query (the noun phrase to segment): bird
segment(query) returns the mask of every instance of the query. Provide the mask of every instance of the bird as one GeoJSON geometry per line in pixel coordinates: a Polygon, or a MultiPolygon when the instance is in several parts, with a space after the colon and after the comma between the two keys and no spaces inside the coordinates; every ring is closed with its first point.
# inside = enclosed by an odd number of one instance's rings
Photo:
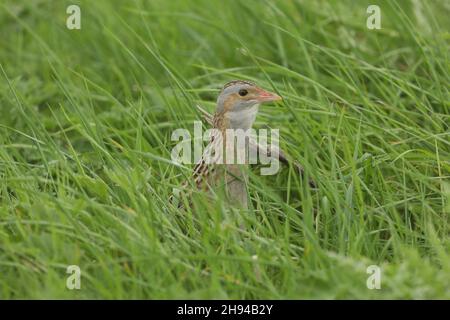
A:
{"type": "MultiPolygon", "coordinates": [[[[214,129],[210,136],[210,142],[204,151],[200,161],[194,166],[192,177],[196,187],[200,190],[216,192],[223,187],[228,202],[234,206],[248,209],[247,188],[248,178],[245,167],[248,165],[248,161],[241,163],[223,163],[227,144],[227,130],[236,130],[240,129],[244,131],[252,128],[261,104],[271,102],[279,101],[283,99],[277,94],[263,89],[252,82],[244,80],[232,80],[224,85],[219,94],[217,99],[215,112],[211,120],[214,129]]],[[[181,189],[184,189],[191,183],[186,180],[181,189]]],[[[238,154],[246,151],[244,150],[231,150],[238,154]]],[[[235,148],[243,147],[242,145],[234,144],[235,148]]],[[[244,148],[248,147],[248,141],[245,142],[244,148]]],[[[174,197],[172,195],[169,200],[172,202],[174,197]]],[[[183,203],[179,201],[179,207],[183,203]]]]}

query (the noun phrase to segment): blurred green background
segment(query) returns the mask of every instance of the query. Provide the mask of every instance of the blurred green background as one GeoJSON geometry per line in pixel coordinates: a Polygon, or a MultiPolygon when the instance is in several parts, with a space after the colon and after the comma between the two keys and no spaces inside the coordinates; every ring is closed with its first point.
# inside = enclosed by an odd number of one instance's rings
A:
{"type": "Polygon", "coordinates": [[[161,1],[5,1],[0,6],[0,299],[32,298],[83,299],[87,298],[122,299],[154,298],[355,299],[450,299],[449,215],[450,210],[449,67],[449,21],[450,5],[448,1],[255,1],[161,1]],[[178,127],[192,130],[193,122],[201,118],[194,105],[200,104],[213,113],[220,86],[233,79],[248,79],[283,96],[282,104],[261,108],[255,127],[280,128],[281,147],[293,158],[299,161],[320,186],[312,191],[294,169],[286,165],[276,176],[251,175],[249,191],[253,207],[248,211],[228,212],[220,201],[209,207],[200,193],[194,207],[183,213],[167,203],[170,192],[190,174],[191,167],[177,167],[170,162],[171,132],[178,127]],[[82,271],[80,291],[66,289],[67,265],[78,265],[82,271]],[[81,30],[66,29],[67,7],[73,3],[81,7],[81,30]],[[381,30],[368,30],[366,8],[373,3],[381,8],[381,30]],[[369,290],[366,285],[368,265],[381,266],[381,290],[369,290]]]}

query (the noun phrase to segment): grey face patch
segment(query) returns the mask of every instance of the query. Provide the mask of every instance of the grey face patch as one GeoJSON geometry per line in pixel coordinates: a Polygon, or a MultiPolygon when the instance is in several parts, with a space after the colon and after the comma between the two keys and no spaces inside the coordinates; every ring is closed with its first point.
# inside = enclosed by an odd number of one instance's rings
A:
{"type": "MultiPolygon", "coordinates": [[[[256,85],[248,81],[238,80],[233,80],[224,85],[220,94],[217,101],[217,111],[219,112],[223,111],[224,106],[225,102],[229,95],[237,93],[242,89],[246,89],[250,87],[254,87],[256,85]]],[[[235,107],[236,110],[243,109],[253,105],[258,102],[250,100],[245,101],[241,101],[236,104],[235,107]]]]}

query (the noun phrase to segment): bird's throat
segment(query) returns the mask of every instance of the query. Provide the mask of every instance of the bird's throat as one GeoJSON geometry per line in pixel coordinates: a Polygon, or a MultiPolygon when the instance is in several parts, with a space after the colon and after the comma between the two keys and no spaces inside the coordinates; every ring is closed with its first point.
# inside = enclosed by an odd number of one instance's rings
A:
{"type": "Polygon", "coordinates": [[[259,105],[254,105],[245,109],[229,111],[224,115],[226,120],[226,129],[238,129],[247,130],[252,128],[254,122],[259,109],[259,105]]]}

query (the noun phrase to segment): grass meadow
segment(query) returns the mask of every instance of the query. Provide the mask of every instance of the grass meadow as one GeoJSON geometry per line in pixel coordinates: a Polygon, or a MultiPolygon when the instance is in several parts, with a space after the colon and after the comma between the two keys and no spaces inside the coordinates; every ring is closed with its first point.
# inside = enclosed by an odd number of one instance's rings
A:
{"type": "Polygon", "coordinates": [[[449,228],[450,196],[449,1],[260,1],[252,0],[96,1],[0,1],[0,299],[450,299],[450,253],[449,228]],[[195,106],[199,104],[212,113],[221,85],[233,79],[247,79],[284,97],[281,103],[262,106],[254,127],[280,129],[280,145],[290,157],[300,162],[319,187],[313,190],[292,166],[284,165],[275,176],[263,176],[251,167],[249,189],[252,209],[228,211],[221,200],[207,205],[206,196],[196,191],[194,207],[183,212],[168,203],[169,194],[191,174],[192,166],[171,163],[172,131],[182,127],[192,131],[194,122],[202,118],[195,106]],[[66,8],[73,3],[81,8],[81,30],[68,30],[66,8]],[[366,25],[368,4],[377,4],[381,10],[381,29],[369,30],[366,25]],[[82,287],[71,291],[66,287],[68,265],[80,266],[82,287]],[[368,266],[377,265],[381,272],[381,290],[367,288],[368,266]]]}

